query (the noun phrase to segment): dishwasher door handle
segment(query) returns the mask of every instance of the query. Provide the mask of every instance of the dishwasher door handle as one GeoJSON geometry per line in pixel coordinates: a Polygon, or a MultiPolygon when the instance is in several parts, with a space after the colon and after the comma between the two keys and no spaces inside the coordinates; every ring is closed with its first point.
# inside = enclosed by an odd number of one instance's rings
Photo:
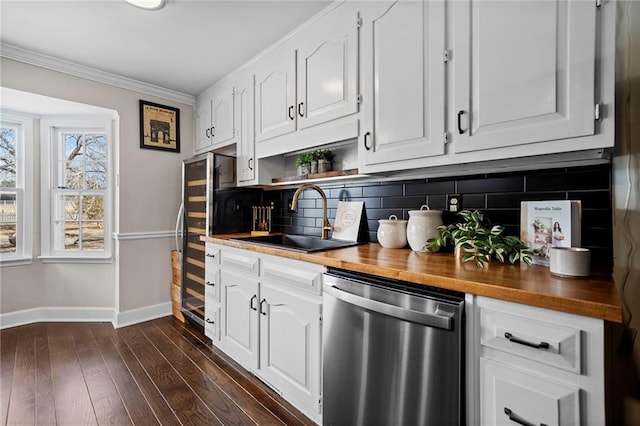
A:
{"type": "Polygon", "coordinates": [[[333,296],[338,299],[350,304],[361,307],[365,309],[412,322],[448,330],[452,330],[452,320],[451,316],[434,313],[425,313],[403,308],[352,294],[332,285],[325,285],[323,291],[333,296]]]}

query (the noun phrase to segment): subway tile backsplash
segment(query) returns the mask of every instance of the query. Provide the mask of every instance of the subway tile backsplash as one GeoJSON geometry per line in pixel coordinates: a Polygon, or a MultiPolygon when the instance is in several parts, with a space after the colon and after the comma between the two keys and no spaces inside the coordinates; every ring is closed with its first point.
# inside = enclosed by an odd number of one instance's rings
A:
{"type": "MultiPolygon", "coordinates": [[[[391,214],[408,220],[408,210],[418,209],[425,203],[432,209],[446,209],[448,194],[462,194],[462,208],[483,210],[493,223],[504,225],[508,235],[519,235],[521,201],[551,200],[582,200],[582,246],[592,250],[592,265],[603,268],[611,268],[613,264],[611,180],[611,170],[609,164],[574,168],[565,168],[514,173],[494,174],[400,181],[359,182],[320,185],[327,195],[330,221],[334,220],[338,201],[365,201],[366,233],[370,241],[377,242],[378,219],[387,219],[391,214]]],[[[288,207],[295,189],[264,191],[264,202],[275,202],[273,221],[274,231],[320,235],[321,213],[322,202],[318,192],[305,190],[300,199],[298,213],[290,212],[288,207]]],[[[446,224],[456,220],[455,213],[445,212],[443,217],[446,224]]]]}

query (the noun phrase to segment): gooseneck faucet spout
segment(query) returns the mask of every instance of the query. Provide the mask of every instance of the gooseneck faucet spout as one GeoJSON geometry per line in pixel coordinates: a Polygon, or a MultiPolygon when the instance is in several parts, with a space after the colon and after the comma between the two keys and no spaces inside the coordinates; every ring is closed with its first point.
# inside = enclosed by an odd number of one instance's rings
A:
{"type": "Polygon", "coordinates": [[[322,198],[322,239],[328,239],[328,232],[333,231],[333,227],[330,223],[327,216],[327,199],[326,195],[322,189],[316,185],[312,184],[304,184],[299,187],[293,195],[293,199],[291,205],[291,210],[297,211],[298,199],[301,193],[307,189],[311,189],[315,190],[319,193],[322,198]]]}

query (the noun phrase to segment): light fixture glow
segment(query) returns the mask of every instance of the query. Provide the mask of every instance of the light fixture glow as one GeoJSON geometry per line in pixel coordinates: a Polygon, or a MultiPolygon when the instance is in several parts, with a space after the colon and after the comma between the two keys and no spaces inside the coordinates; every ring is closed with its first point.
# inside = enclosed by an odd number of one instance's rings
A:
{"type": "Polygon", "coordinates": [[[128,3],[134,6],[147,10],[158,10],[165,6],[167,0],[124,0],[128,3]]]}

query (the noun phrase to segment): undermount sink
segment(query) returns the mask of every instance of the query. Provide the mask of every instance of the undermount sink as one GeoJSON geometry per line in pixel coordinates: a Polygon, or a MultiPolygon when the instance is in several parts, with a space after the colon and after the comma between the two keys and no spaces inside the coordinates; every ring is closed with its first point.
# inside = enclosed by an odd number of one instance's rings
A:
{"type": "Polygon", "coordinates": [[[324,240],[319,237],[313,236],[290,234],[277,234],[273,235],[255,236],[246,237],[232,238],[232,240],[267,246],[275,247],[283,249],[304,252],[312,252],[328,250],[354,246],[360,244],[359,242],[344,241],[331,239],[324,240]]]}

